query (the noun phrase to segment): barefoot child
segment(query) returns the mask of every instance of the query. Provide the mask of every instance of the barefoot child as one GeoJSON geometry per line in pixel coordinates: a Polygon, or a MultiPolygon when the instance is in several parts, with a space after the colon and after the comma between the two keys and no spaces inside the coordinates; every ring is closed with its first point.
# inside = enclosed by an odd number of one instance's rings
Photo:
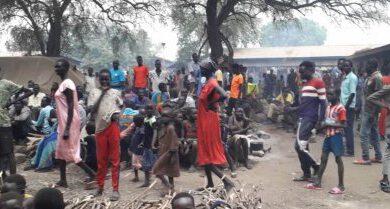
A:
{"type": "Polygon", "coordinates": [[[158,136],[156,139],[158,143],[159,149],[159,157],[153,167],[152,171],[154,175],[161,180],[167,191],[163,191],[162,196],[168,193],[174,189],[174,178],[180,176],[179,160],[178,157],[179,142],[175,128],[175,124],[177,121],[176,114],[173,107],[163,107],[162,117],[158,120],[161,125],[158,136]],[[166,176],[169,178],[167,182],[166,176]]]}
{"type": "Polygon", "coordinates": [[[154,137],[156,137],[157,133],[156,126],[156,122],[155,109],[154,105],[151,103],[147,105],[146,104],[145,110],[146,118],[145,116],[144,123],[144,127],[143,148],[144,148],[143,155],[142,166],[145,177],[144,184],[139,187],[149,187],[150,185],[151,174],[151,170],[156,160],[157,156],[153,153],[152,149],[152,145],[154,137]]]}
{"type": "Polygon", "coordinates": [[[134,117],[134,119],[135,131],[131,141],[130,148],[131,154],[132,152],[132,164],[134,171],[135,178],[131,181],[135,182],[138,182],[139,180],[138,170],[142,167],[142,158],[144,151],[143,145],[142,144],[144,140],[145,135],[144,130],[144,117],[140,115],[138,115],[134,117]]]}
{"type": "Polygon", "coordinates": [[[340,94],[340,90],[329,90],[327,93],[327,98],[330,103],[327,108],[325,117],[325,121],[322,123],[322,127],[326,129],[326,137],[323,144],[322,154],[320,167],[318,175],[315,179],[315,182],[304,186],[308,189],[317,189],[321,188],[321,182],[323,174],[326,168],[328,159],[330,152],[334,154],[338,168],[338,172],[339,182],[338,186],[331,189],[329,193],[334,194],[343,194],[345,189],[343,180],[344,172],[344,167],[342,159],[343,151],[343,140],[342,131],[345,126],[344,124],[346,120],[346,111],[343,105],[340,104],[339,100],[340,94]]]}

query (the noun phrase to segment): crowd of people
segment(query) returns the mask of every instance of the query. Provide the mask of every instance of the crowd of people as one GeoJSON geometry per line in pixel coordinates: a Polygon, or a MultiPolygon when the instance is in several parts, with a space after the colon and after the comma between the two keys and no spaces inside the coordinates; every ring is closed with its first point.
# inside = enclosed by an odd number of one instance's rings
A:
{"type": "MultiPolygon", "coordinates": [[[[351,60],[340,59],[337,64],[341,78],[328,78],[326,73],[320,78],[316,77],[315,62],[303,61],[297,70],[291,69],[285,83],[283,75],[278,79],[272,70],[262,75],[264,82],[255,83],[253,77],[246,75],[246,67],[233,63],[230,68],[219,67],[215,62],[208,60],[200,62],[198,55],[194,53],[188,67],[172,73],[163,69],[160,59],[155,61],[155,70],[149,70],[140,55],[136,59],[138,65],[128,72],[123,71],[118,60],[114,60],[111,69],[96,70],[87,68],[85,85],[77,86],[68,76],[70,65],[66,59],[58,59],[53,69],[62,83],[53,83],[50,93],[46,94],[40,91],[39,85],[30,80],[25,88],[5,79],[0,80],[1,101],[0,116],[0,176],[4,180],[0,204],[7,208],[12,208],[7,202],[12,197],[19,200],[22,194],[27,202],[24,178],[16,173],[14,144],[25,145],[28,141],[27,137],[32,134],[42,138],[37,145],[35,154],[24,170],[49,171],[56,166],[60,171],[60,179],[52,187],[68,187],[66,166],[73,162],[89,176],[85,180],[87,189],[96,188],[95,197],[102,195],[108,168],[111,169],[112,188],[111,201],[119,200],[119,178],[121,169],[133,169],[135,183],[140,181],[140,170],[144,175],[144,180],[140,187],[150,187],[152,175],[159,179],[164,187],[163,195],[175,189],[175,178],[180,177],[181,167],[193,172],[203,167],[207,178],[207,185],[198,189],[214,188],[213,173],[221,179],[228,192],[235,186],[232,180],[223,174],[221,166],[228,165],[232,178],[237,177],[236,168],[241,165],[249,169],[253,168],[248,160],[250,144],[246,137],[255,119],[253,113],[263,113],[266,117],[265,123],[279,124],[288,131],[295,130],[297,134],[295,146],[303,174],[293,181],[311,181],[305,188],[318,189],[331,152],[335,155],[338,168],[339,184],[330,190],[331,194],[341,194],[345,192],[343,156],[353,157],[355,153],[354,142],[354,120],[360,118],[360,135],[363,158],[353,162],[360,165],[383,162],[383,178],[380,182],[381,190],[390,192],[388,176],[390,168],[390,140],[383,159],[379,141],[386,136],[386,122],[390,97],[389,78],[390,69],[386,65],[380,73],[377,60],[368,60],[365,72],[359,71],[356,76],[351,60]],[[313,132],[324,132],[325,137],[320,165],[309,152],[309,142],[313,132]],[[369,144],[375,149],[375,158],[369,158],[369,144]]],[[[46,209],[47,202],[40,195],[52,194],[54,199],[63,197],[55,190],[47,188],[38,192],[26,208],[46,209]]],[[[178,198],[187,199],[179,202],[192,205],[193,198],[181,193],[178,198]]],[[[63,201],[57,200],[58,208],[63,207],[63,201]]]]}

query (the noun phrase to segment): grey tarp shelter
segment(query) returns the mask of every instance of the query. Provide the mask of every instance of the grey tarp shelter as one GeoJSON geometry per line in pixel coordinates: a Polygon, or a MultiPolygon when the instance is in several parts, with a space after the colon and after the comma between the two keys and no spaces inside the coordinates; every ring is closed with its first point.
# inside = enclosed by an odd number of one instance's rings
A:
{"type": "MultiPolygon", "coordinates": [[[[18,84],[26,86],[28,81],[32,80],[41,86],[41,91],[49,95],[51,86],[53,82],[61,82],[60,78],[55,74],[54,67],[56,60],[61,59],[56,57],[32,56],[23,56],[21,57],[0,57],[0,66],[1,70],[0,75],[1,77],[12,81],[18,84]]],[[[76,85],[83,85],[85,82],[85,78],[81,71],[69,69],[69,78],[73,80],[76,85]]],[[[74,66],[75,64],[71,62],[71,66],[74,66]]]]}

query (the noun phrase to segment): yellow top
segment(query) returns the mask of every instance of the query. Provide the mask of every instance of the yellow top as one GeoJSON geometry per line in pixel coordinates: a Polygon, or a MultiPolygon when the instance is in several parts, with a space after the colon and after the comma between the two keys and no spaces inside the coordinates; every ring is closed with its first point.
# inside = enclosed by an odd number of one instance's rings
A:
{"type": "Polygon", "coordinates": [[[283,93],[282,93],[278,96],[277,96],[276,100],[280,102],[284,105],[285,105],[285,101],[286,102],[290,104],[292,104],[294,100],[294,99],[291,93],[287,93],[287,96],[284,100],[283,93]]]}
{"type": "Polygon", "coordinates": [[[251,95],[252,94],[256,94],[260,91],[259,90],[256,84],[252,83],[248,83],[247,86],[247,94],[251,95]]]}
{"type": "Polygon", "coordinates": [[[222,83],[223,79],[223,72],[219,69],[215,72],[215,76],[217,81],[221,81],[222,83]]]}

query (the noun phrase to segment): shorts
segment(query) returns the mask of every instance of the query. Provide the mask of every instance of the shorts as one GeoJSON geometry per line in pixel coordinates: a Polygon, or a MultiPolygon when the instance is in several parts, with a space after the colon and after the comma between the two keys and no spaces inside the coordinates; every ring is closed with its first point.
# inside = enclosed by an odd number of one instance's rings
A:
{"type": "Polygon", "coordinates": [[[344,153],[343,138],[342,134],[336,134],[336,135],[329,137],[327,137],[324,141],[322,150],[325,152],[329,153],[331,152],[337,157],[342,156],[344,153]]]}

